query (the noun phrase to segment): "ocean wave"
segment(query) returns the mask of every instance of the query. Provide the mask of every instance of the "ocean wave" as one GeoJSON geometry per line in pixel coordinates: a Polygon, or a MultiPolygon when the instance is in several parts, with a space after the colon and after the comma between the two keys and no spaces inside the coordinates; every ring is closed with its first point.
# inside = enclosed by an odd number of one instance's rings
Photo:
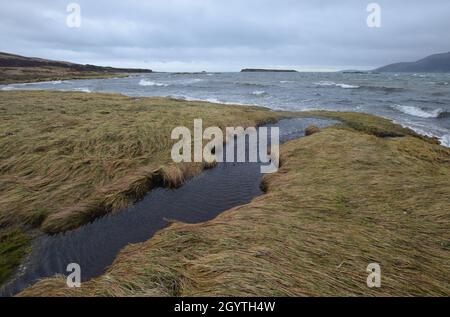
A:
{"type": "Polygon", "coordinates": [[[269,94],[266,91],[262,90],[256,90],[258,91],[254,91],[250,94],[257,96],[264,96],[269,94]]]}
{"type": "Polygon", "coordinates": [[[185,79],[178,81],[179,84],[184,85],[190,85],[199,83],[205,81],[205,79],[195,78],[191,78],[189,79],[185,79]]]}
{"type": "Polygon", "coordinates": [[[221,103],[220,100],[219,100],[216,98],[206,98],[205,101],[212,103],[221,103]]]}
{"type": "Polygon", "coordinates": [[[64,81],[60,80],[56,80],[52,81],[43,81],[39,82],[25,83],[21,85],[35,85],[46,84],[50,84],[57,85],[62,83],[64,81]]]}
{"type": "Polygon", "coordinates": [[[335,86],[336,84],[335,82],[329,81],[322,81],[314,83],[314,85],[319,86],[325,86],[323,87],[330,86],[335,86]]]}
{"type": "Polygon", "coordinates": [[[445,135],[441,137],[440,136],[440,141],[441,145],[448,147],[450,147],[450,134],[447,134],[445,135]]]}
{"type": "Polygon", "coordinates": [[[7,86],[2,87],[1,90],[4,91],[8,91],[17,90],[18,88],[14,86],[7,85],[7,86]]]}
{"type": "Polygon", "coordinates": [[[405,88],[394,87],[380,86],[372,86],[369,85],[365,86],[361,86],[362,89],[365,89],[371,91],[379,91],[388,93],[393,92],[400,92],[405,90],[405,88]]]}
{"type": "Polygon", "coordinates": [[[361,87],[356,85],[342,84],[336,84],[336,86],[344,89],[357,89],[361,87]]]}
{"type": "Polygon", "coordinates": [[[409,115],[410,115],[423,118],[442,118],[450,116],[449,112],[445,111],[441,108],[431,110],[413,106],[408,106],[396,105],[391,107],[393,108],[393,109],[409,115]]]}
{"type": "Polygon", "coordinates": [[[74,88],[73,91],[83,92],[85,93],[89,93],[93,92],[88,88],[83,87],[79,88],[74,88]]]}
{"type": "Polygon", "coordinates": [[[189,101],[193,101],[206,102],[217,104],[231,105],[250,106],[258,106],[257,104],[247,103],[237,102],[227,101],[223,101],[213,97],[209,98],[197,98],[184,95],[170,95],[166,96],[166,97],[177,100],[189,101]]]}
{"type": "Polygon", "coordinates": [[[139,83],[140,86],[150,86],[165,87],[169,86],[169,84],[161,83],[147,80],[143,79],[141,79],[139,83]]]}
{"type": "Polygon", "coordinates": [[[233,82],[234,85],[238,85],[240,86],[247,87],[264,88],[269,86],[264,84],[259,83],[243,82],[236,81],[238,82],[233,82]]]}
{"type": "Polygon", "coordinates": [[[38,82],[22,83],[18,83],[14,84],[6,85],[1,88],[1,90],[6,91],[22,89],[26,89],[27,86],[33,86],[31,87],[38,85],[50,84],[57,85],[62,83],[62,81],[60,80],[56,80],[54,81],[44,81],[38,82]]]}
{"type": "Polygon", "coordinates": [[[341,83],[336,83],[332,81],[319,81],[321,82],[314,83],[314,85],[324,87],[337,87],[345,89],[356,89],[360,88],[360,86],[341,83]]]}
{"type": "Polygon", "coordinates": [[[438,118],[442,119],[447,118],[449,118],[450,116],[450,112],[448,111],[442,111],[438,116],[438,118]]]}
{"type": "Polygon", "coordinates": [[[394,123],[399,124],[404,127],[412,130],[418,134],[424,136],[432,138],[435,138],[439,140],[441,145],[450,148],[450,134],[445,134],[441,136],[437,136],[442,133],[430,132],[426,127],[420,128],[417,125],[417,123],[405,122],[394,120],[393,121],[394,123]]]}

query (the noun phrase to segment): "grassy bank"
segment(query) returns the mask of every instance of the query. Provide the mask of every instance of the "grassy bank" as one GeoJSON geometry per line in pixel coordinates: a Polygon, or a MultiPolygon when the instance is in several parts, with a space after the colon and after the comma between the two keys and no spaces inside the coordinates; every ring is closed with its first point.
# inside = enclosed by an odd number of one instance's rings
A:
{"type": "Polygon", "coordinates": [[[20,83],[40,82],[45,81],[69,80],[80,79],[97,79],[104,78],[125,77],[129,74],[121,74],[108,72],[80,71],[59,67],[0,67],[0,85],[20,83]]]}
{"type": "Polygon", "coordinates": [[[55,233],[76,228],[104,214],[118,210],[138,199],[155,186],[176,186],[182,184],[186,178],[198,173],[205,167],[201,164],[174,165],[170,157],[170,150],[174,141],[170,140],[172,128],[179,126],[192,127],[194,118],[203,118],[205,126],[252,126],[256,124],[275,120],[280,115],[262,108],[216,105],[200,102],[188,102],[158,98],[131,98],[119,95],[39,91],[2,91],[0,98],[0,285],[9,276],[27,250],[31,232],[39,234],[40,231],[55,233]]]}
{"type": "Polygon", "coordinates": [[[362,114],[317,112],[318,116],[339,118],[345,122],[345,126],[332,127],[308,137],[292,141],[282,146],[281,160],[282,166],[278,173],[265,177],[263,186],[267,193],[247,205],[232,209],[206,223],[191,225],[175,223],[146,242],[125,247],[106,274],[83,284],[80,289],[68,289],[63,278],[45,279],[21,294],[28,296],[50,295],[55,296],[195,296],[199,295],[264,296],[351,296],[356,295],[373,296],[450,295],[450,209],[450,150],[439,145],[433,140],[423,138],[384,119],[362,114]],[[366,285],[367,265],[374,262],[380,263],[382,271],[382,288],[370,290],[366,285]]]}

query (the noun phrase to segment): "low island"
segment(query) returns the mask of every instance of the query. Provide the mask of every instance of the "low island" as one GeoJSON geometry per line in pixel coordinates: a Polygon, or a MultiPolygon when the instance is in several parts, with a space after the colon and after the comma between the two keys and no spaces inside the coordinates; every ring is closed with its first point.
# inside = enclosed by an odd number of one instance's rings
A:
{"type": "Polygon", "coordinates": [[[272,72],[287,73],[285,72],[291,73],[295,73],[299,71],[287,69],[266,69],[248,68],[244,68],[246,69],[242,69],[241,72],[272,72]]]}

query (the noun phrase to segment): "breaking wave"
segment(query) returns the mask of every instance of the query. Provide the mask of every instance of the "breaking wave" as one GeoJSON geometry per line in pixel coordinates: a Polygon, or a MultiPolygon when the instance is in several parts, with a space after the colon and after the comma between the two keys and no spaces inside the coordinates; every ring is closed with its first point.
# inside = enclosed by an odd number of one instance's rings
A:
{"type": "Polygon", "coordinates": [[[252,106],[257,106],[256,104],[248,103],[244,103],[236,101],[237,102],[231,101],[224,101],[213,97],[209,98],[199,98],[183,95],[168,95],[167,97],[175,100],[192,101],[208,102],[211,103],[227,105],[231,105],[252,106]]]}
{"type": "Polygon", "coordinates": [[[92,91],[88,88],[74,88],[73,91],[75,91],[87,93],[91,93],[92,91]]]}
{"type": "Polygon", "coordinates": [[[450,113],[440,108],[432,110],[422,108],[413,106],[408,106],[396,105],[392,107],[393,109],[412,116],[423,118],[442,118],[450,116],[450,113]]]}
{"type": "Polygon", "coordinates": [[[442,145],[448,147],[450,147],[450,134],[447,134],[443,136],[440,139],[441,146],[442,145]]]}
{"type": "Polygon", "coordinates": [[[379,91],[388,93],[395,92],[399,92],[407,90],[404,88],[395,87],[379,86],[374,86],[366,85],[368,86],[364,86],[360,87],[362,88],[369,91],[379,91]]]}
{"type": "Polygon", "coordinates": [[[260,88],[269,87],[269,85],[259,83],[243,82],[233,82],[234,86],[235,85],[246,87],[253,87],[260,88]]]}
{"type": "Polygon", "coordinates": [[[169,84],[161,83],[147,80],[143,79],[141,79],[139,83],[140,86],[150,86],[165,87],[169,86],[169,84]]]}
{"type": "Polygon", "coordinates": [[[14,86],[8,86],[10,85],[6,86],[5,86],[0,89],[3,91],[8,91],[17,90],[18,88],[14,86]]]}
{"type": "Polygon", "coordinates": [[[361,87],[356,85],[342,84],[336,84],[336,86],[344,89],[357,89],[361,87]]]}
{"type": "Polygon", "coordinates": [[[250,94],[257,96],[264,96],[269,94],[266,91],[262,90],[256,90],[258,91],[254,91],[250,94]]]}
{"type": "Polygon", "coordinates": [[[360,88],[360,86],[341,83],[337,83],[330,81],[319,81],[321,82],[314,83],[314,85],[324,87],[337,87],[345,89],[356,89],[360,88]]]}
{"type": "Polygon", "coordinates": [[[404,91],[405,89],[404,88],[392,87],[383,86],[365,85],[354,85],[342,83],[336,83],[332,81],[322,81],[314,83],[314,85],[324,87],[339,87],[345,89],[363,89],[371,91],[393,92],[400,91],[404,91]]]}

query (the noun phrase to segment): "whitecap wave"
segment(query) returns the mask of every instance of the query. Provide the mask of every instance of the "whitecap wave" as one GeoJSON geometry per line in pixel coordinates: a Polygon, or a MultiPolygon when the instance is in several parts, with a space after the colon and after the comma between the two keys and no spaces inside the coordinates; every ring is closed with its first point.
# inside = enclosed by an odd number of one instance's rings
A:
{"type": "Polygon", "coordinates": [[[74,88],[73,91],[83,92],[85,93],[89,93],[93,92],[88,88],[83,87],[79,88],[74,88]]]}
{"type": "Polygon", "coordinates": [[[140,86],[150,86],[165,87],[169,86],[169,84],[156,82],[143,79],[141,79],[139,83],[140,86]]]}
{"type": "Polygon", "coordinates": [[[250,94],[257,96],[262,96],[267,95],[267,92],[263,90],[256,90],[258,91],[254,91],[250,94]]]}
{"type": "Polygon", "coordinates": [[[207,102],[217,104],[230,105],[251,106],[260,106],[260,105],[252,103],[247,103],[228,101],[223,101],[216,98],[200,98],[192,97],[184,95],[168,95],[166,97],[178,100],[191,101],[207,102]]]}
{"type": "Polygon", "coordinates": [[[206,98],[205,101],[212,103],[222,103],[216,98],[206,98]]]}
{"type": "Polygon", "coordinates": [[[236,81],[232,83],[235,85],[246,87],[253,87],[254,89],[259,88],[263,88],[268,87],[268,85],[261,83],[243,82],[236,81]]]}
{"type": "Polygon", "coordinates": [[[10,91],[19,89],[17,87],[8,85],[9,86],[5,86],[0,89],[3,91],[10,91]]]}
{"type": "Polygon", "coordinates": [[[344,89],[357,89],[361,87],[356,85],[342,84],[336,84],[336,86],[344,89]]]}
{"type": "Polygon", "coordinates": [[[447,134],[443,136],[440,139],[441,146],[442,145],[448,147],[450,147],[450,134],[447,134]]]}
{"type": "Polygon", "coordinates": [[[335,86],[336,84],[335,82],[331,81],[322,81],[314,83],[314,85],[319,86],[335,86]]]}
{"type": "Polygon", "coordinates": [[[321,82],[314,83],[314,85],[324,87],[339,87],[345,89],[356,89],[360,88],[360,86],[347,84],[341,83],[336,83],[332,81],[319,81],[321,82]]]}
{"type": "Polygon", "coordinates": [[[445,114],[444,110],[440,108],[432,110],[425,109],[413,106],[409,106],[395,105],[393,109],[409,115],[424,118],[437,118],[445,114]]]}
{"type": "Polygon", "coordinates": [[[442,136],[438,136],[443,134],[441,133],[443,132],[433,131],[434,132],[429,131],[427,127],[423,125],[416,123],[401,121],[397,120],[393,120],[393,122],[400,125],[405,128],[411,129],[412,130],[418,134],[426,137],[439,139],[441,145],[446,147],[450,147],[450,134],[445,134],[442,136]]]}

